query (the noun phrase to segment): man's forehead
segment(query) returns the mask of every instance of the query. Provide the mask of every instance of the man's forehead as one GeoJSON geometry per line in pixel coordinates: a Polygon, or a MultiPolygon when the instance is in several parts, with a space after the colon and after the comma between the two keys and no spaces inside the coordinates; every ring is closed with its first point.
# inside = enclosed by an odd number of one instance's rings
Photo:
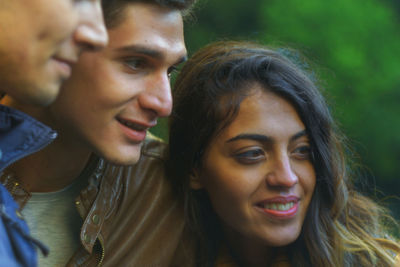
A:
{"type": "Polygon", "coordinates": [[[180,10],[166,7],[150,2],[151,3],[141,2],[132,2],[124,5],[123,9],[120,14],[121,18],[120,22],[118,26],[121,24],[134,23],[139,23],[142,27],[146,26],[151,27],[152,24],[157,23],[170,23],[174,21],[179,22],[181,25],[183,20],[182,14],[180,10]]]}
{"type": "Polygon", "coordinates": [[[116,26],[109,30],[109,34],[110,40],[108,48],[114,52],[123,53],[141,53],[158,58],[170,56],[181,57],[186,56],[186,51],[183,34],[183,24],[182,17],[179,11],[162,8],[161,10],[152,8],[154,5],[135,3],[128,6],[123,20],[116,26]]]}

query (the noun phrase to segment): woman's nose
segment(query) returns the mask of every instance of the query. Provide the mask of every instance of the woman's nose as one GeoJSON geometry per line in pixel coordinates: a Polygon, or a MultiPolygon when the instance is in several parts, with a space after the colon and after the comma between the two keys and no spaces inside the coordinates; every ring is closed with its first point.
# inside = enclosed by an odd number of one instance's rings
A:
{"type": "Polygon", "coordinates": [[[293,171],[290,160],[289,156],[285,154],[277,157],[274,159],[270,159],[269,169],[266,177],[266,181],[269,186],[280,187],[291,187],[298,183],[298,178],[297,174],[293,171]]]}

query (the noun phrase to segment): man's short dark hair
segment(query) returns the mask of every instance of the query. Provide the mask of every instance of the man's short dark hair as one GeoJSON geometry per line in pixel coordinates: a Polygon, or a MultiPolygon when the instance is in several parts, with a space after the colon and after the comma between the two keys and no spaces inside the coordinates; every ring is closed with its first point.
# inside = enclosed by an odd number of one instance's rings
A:
{"type": "Polygon", "coordinates": [[[183,17],[187,16],[190,12],[191,8],[196,1],[197,0],[102,0],[102,4],[104,15],[105,23],[107,28],[111,28],[117,26],[123,19],[123,10],[127,4],[136,3],[146,3],[153,4],[169,8],[175,10],[181,11],[183,17]]]}

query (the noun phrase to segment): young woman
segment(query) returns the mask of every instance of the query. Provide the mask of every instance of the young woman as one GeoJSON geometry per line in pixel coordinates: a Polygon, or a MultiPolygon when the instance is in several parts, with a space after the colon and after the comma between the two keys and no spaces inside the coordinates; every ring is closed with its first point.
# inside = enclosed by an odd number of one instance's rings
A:
{"type": "Polygon", "coordinates": [[[196,259],[199,266],[322,266],[326,267],[349,266],[395,266],[395,257],[400,251],[400,247],[390,236],[383,223],[390,219],[385,210],[353,189],[342,147],[342,137],[337,133],[335,125],[324,99],[309,75],[276,51],[255,44],[235,42],[220,42],[209,45],[197,52],[185,65],[175,83],[174,107],[170,123],[170,158],[167,165],[169,176],[183,199],[189,227],[195,235],[198,248],[196,259]]]}

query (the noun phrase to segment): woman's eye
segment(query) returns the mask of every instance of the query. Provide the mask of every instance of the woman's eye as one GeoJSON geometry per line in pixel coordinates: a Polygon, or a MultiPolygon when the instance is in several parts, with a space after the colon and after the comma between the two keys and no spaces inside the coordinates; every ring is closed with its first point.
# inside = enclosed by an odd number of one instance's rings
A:
{"type": "Polygon", "coordinates": [[[307,145],[308,146],[301,146],[295,149],[293,153],[293,155],[298,159],[302,159],[300,160],[306,159],[306,160],[310,159],[311,155],[311,147],[307,145]]]}
{"type": "Polygon", "coordinates": [[[265,157],[265,155],[264,150],[260,149],[252,149],[254,150],[249,150],[235,154],[234,156],[236,160],[240,163],[247,164],[252,164],[257,163],[264,159],[265,157]]]}

